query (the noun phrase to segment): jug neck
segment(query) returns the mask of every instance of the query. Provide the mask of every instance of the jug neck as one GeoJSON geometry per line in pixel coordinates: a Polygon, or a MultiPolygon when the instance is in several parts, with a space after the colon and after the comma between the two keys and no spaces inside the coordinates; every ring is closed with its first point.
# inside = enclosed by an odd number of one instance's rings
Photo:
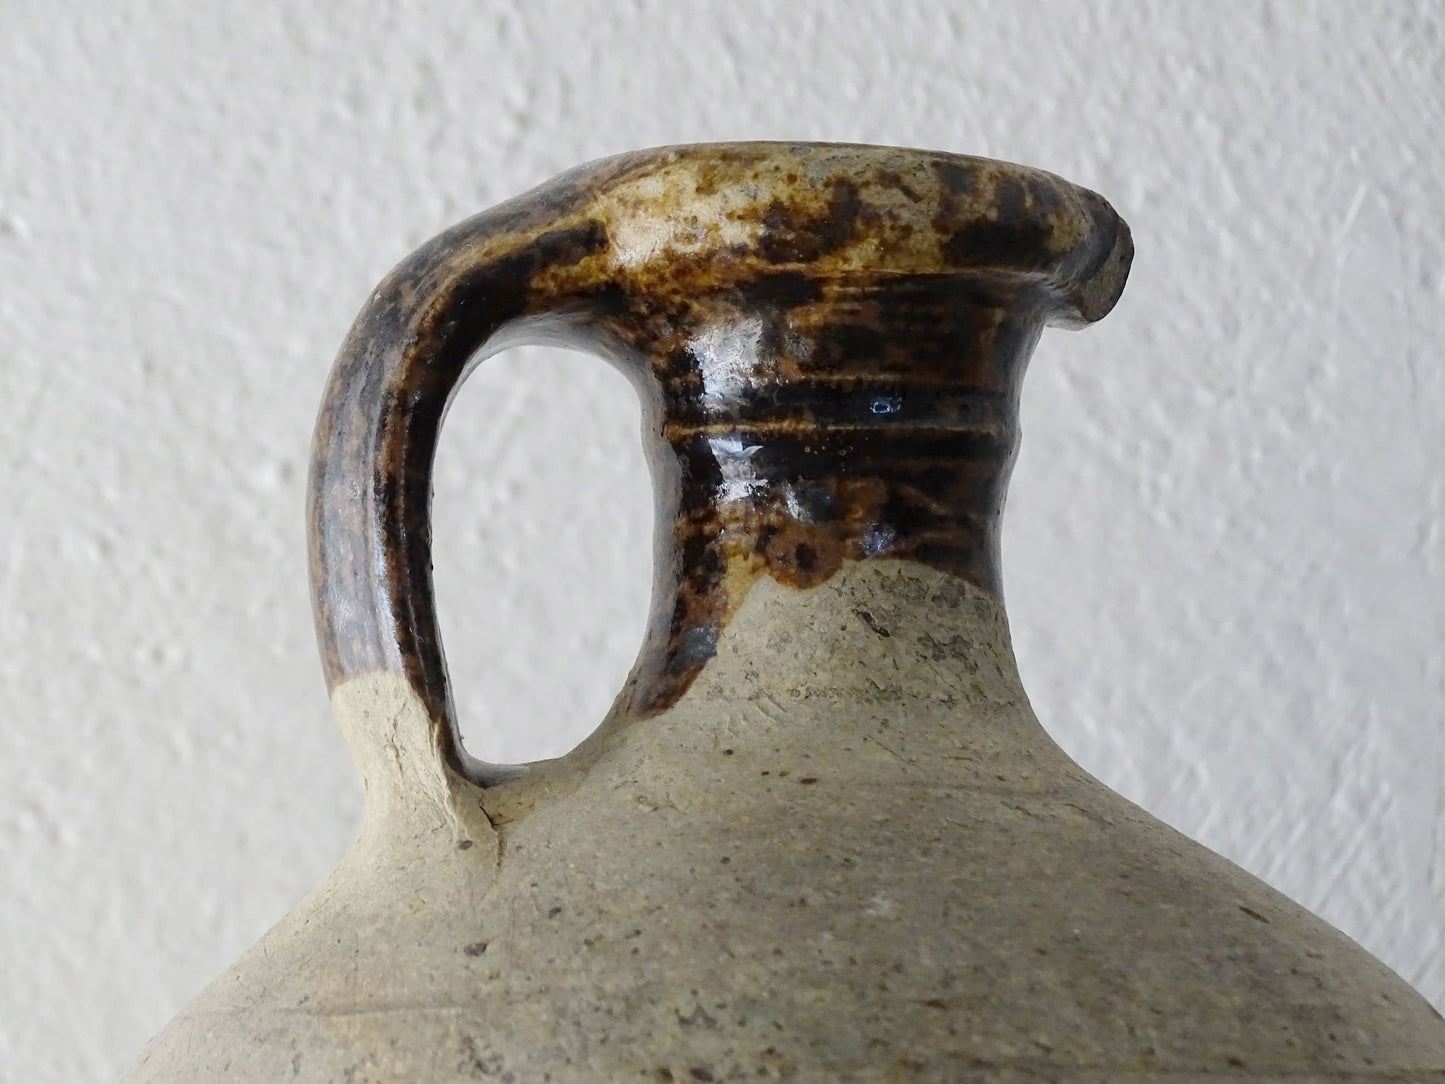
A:
{"type": "Polygon", "coordinates": [[[832,578],[845,563],[881,559],[918,561],[1000,598],[999,528],[1017,440],[1017,389],[1048,312],[1027,286],[955,275],[853,275],[843,278],[754,283],[697,298],[665,322],[666,334],[651,334],[618,312],[611,321],[613,359],[642,380],[648,450],[657,496],[655,582],[649,630],[625,697],[628,713],[647,717],[674,704],[714,654],[722,631],[753,585],[764,576],[795,589],[810,589],[832,578]]]}

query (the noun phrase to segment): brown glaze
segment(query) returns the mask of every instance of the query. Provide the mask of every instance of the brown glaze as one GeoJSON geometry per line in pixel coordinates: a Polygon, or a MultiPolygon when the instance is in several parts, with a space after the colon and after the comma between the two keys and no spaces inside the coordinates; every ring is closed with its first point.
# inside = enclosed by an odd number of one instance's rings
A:
{"type": "Polygon", "coordinates": [[[602,354],[627,373],[639,388],[659,505],[653,619],[624,701],[634,714],[650,715],[673,704],[711,656],[721,628],[759,575],[804,588],[830,578],[845,561],[884,556],[920,561],[998,593],[998,523],[1016,441],[1015,419],[1021,372],[1044,324],[1086,324],[1106,314],[1121,292],[1132,252],[1127,228],[1102,198],[1046,173],[982,159],[873,147],[757,143],[666,148],[612,158],[572,172],[439,235],[391,272],[359,315],[333,370],[318,423],[310,497],[313,598],[328,683],[378,670],[401,672],[426,703],[451,763],[478,780],[486,776],[457,741],[430,576],[429,504],[433,456],[446,404],[480,354],[521,342],[563,342],[602,354]]]}

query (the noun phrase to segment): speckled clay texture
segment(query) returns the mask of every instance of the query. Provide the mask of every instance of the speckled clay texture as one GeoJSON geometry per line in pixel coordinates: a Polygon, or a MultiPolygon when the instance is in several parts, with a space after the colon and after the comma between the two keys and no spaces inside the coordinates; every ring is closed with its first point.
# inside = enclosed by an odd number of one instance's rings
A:
{"type": "Polygon", "coordinates": [[[716,657],[675,707],[638,725],[614,719],[578,751],[522,780],[485,793],[454,774],[442,759],[424,703],[395,675],[363,677],[339,686],[332,703],[367,781],[368,817],[360,842],[329,881],[208,990],[153,1045],[129,1084],[217,1081],[385,1082],[838,1081],[1421,1081],[1445,1079],[1445,1025],[1424,1001],[1348,939],[1241,870],[1160,824],[1074,766],[1038,727],[1016,675],[1002,609],[987,593],[917,563],[857,562],[808,592],[760,580],[723,634],[716,657]]]}

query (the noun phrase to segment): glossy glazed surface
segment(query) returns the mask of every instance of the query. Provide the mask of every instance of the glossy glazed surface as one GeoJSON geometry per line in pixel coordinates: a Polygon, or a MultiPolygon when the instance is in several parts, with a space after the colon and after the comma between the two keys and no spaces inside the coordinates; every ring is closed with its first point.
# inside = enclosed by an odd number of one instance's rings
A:
{"type": "Polygon", "coordinates": [[[318,623],[329,683],[381,669],[404,673],[445,727],[456,763],[480,780],[486,773],[457,743],[432,597],[428,522],[431,464],[442,415],[471,363],[488,351],[523,340],[559,342],[602,354],[630,375],[640,389],[659,508],[653,616],[625,697],[631,712],[646,717],[673,704],[711,656],[723,627],[758,575],[809,588],[837,572],[843,561],[885,556],[919,561],[998,592],[998,520],[1014,449],[1017,394],[1026,361],[1045,323],[1080,324],[1102,317],[1122,290],[1132,252],[1128,229],[1101,197],[1040,171],[978,158],[876,147],[758,143],[666,148],[613,158],[579,169],[443,234],[395,269],[362,311],[338,360],[319,425],[312,488],[312,558],[318,623]]]}

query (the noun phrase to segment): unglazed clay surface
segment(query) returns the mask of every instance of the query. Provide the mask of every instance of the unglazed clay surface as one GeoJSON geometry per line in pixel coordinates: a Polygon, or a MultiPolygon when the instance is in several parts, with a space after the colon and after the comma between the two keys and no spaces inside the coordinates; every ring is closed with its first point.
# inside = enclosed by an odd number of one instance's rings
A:
{"type": "Polygon", "coordinates": [[[332,703],[367,783],[367,821],[360,841],[334,876],[203,995],[154,1044],[132,1082],[297,1080],[306,1082],[728,1080],[836,1081],[1409,1080],[1445,1079],[1445,1026],[1422,999],[1345,937],[1247,874],[1157,822],[1075,767],[1039,728],[1016,676],[1002,610],[989,594],[926,566],[887,560],[852,564],[807,592],[760,580],[723,633],[716,656],[676,706],[638,725],[609,724],[575,753],[485,793],[446,766],[423,703],[393,675],[358,677],[337,687],[332,703]]]}

